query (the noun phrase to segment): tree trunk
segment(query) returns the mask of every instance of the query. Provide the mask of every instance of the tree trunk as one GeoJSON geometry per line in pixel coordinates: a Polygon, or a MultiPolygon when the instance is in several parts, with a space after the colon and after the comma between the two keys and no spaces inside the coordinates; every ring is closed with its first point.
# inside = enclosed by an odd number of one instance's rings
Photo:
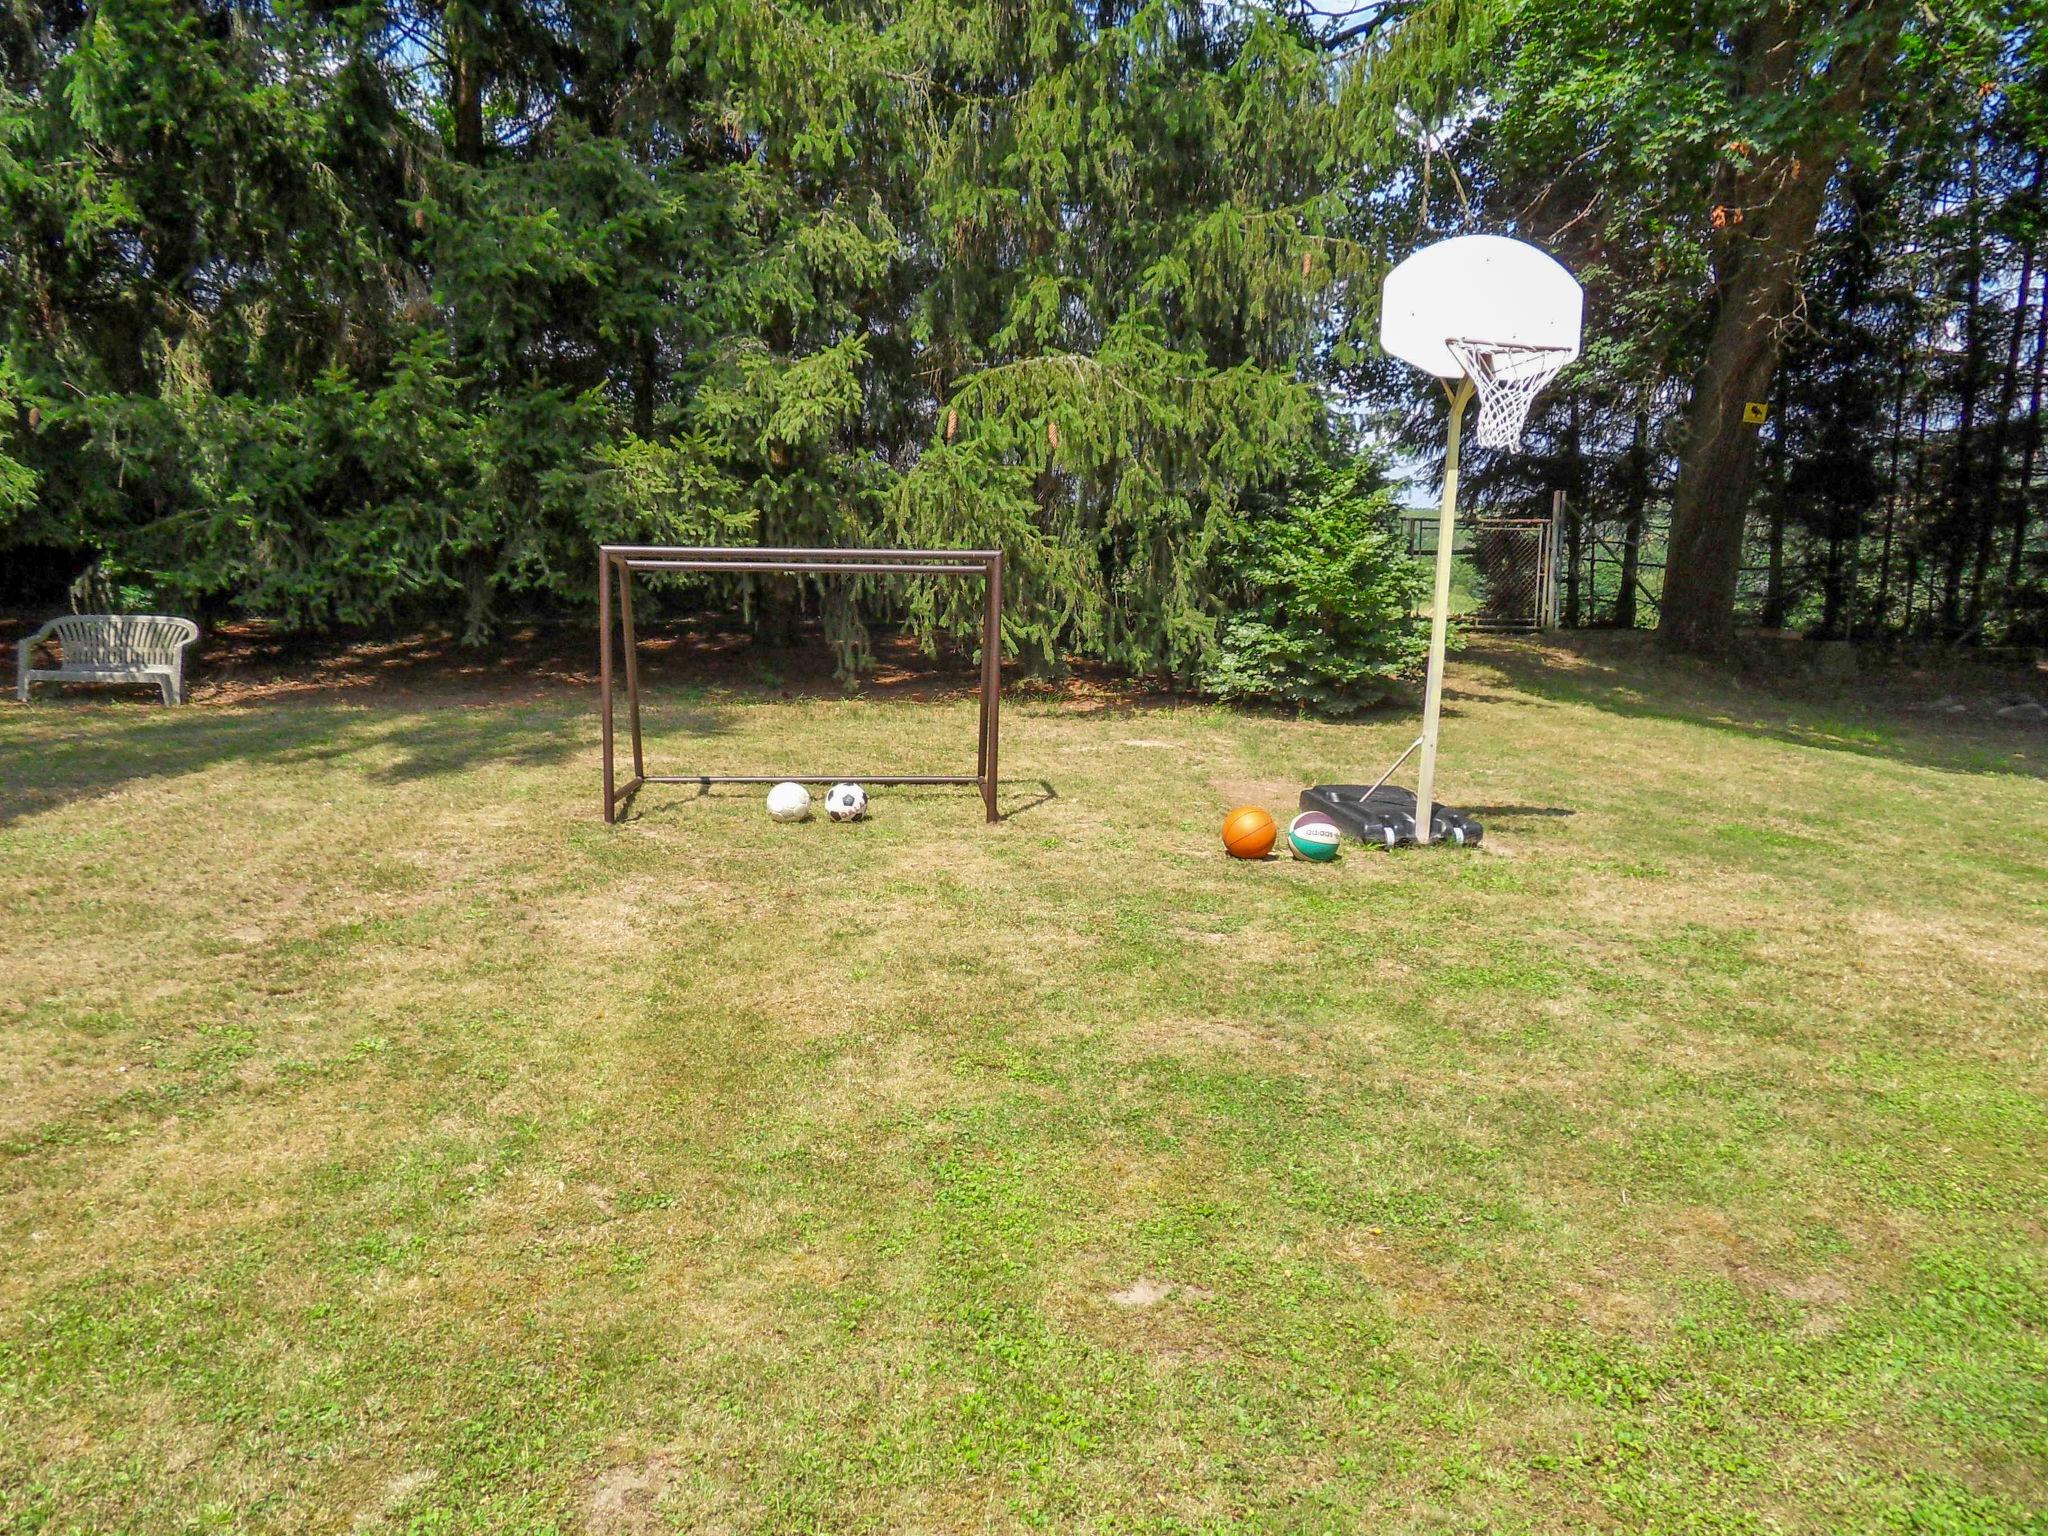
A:
{"type": "Polygon", "coordinates": [[[1964,355],[1960,383],[1951,488],[1941,622],[1949,638],[1959,638],[1963,632],[1962,593],[1965,553],[1975,528],[1977,495],[1977,418],[1982,381],[1984,343],[1982,317],[1983,244],[1980,156],[1983,120],[1981,109],[1969,140],[1967,181],[1970,215],[1966,252],[1966,293],[1964,319],[1964,355]]]}
{"type": "Polygon", "coordinates": [[[1566,591],[1564,625],[1568,628],[1579,628],[1582,621],[1581,594],[1582,512],[1576,500],[1569,500],[1569,518],[1566,530],[1566,591]]]}
{"type": "MultiPolygon", "coordinates": [[[[1920,509],[1928,454],[1929,402],[1923,398],[1921,405],[1909,507],[1916,517],[1920,509]]],[[[1903,628],[1908,634],[1912,633],[1920,570],[1920,540],[1916,538],[1909,543],[1905,574],[1906,607],[1903,628]]]]}
{"type": "Polygon", "coordinates": [[[1744,404],[1768,399],[1781,344],[1780,327],[1793,292],[1798,266],[1814,234],[1825,197],[1825,172],[1814,168],[1790,183],[1776,207],[1759,209],[1754,222],[1772,226],[1731,257],[1721,285],[1721,307],[1711,334],[1707,356],[1695,381],[1673,502],[1669,552],[1660,632],[1683,648],[1711,649],[1726,638],[1732,627],[1757,429],[1743,422],[1744,404]]]}
{"type": "Polygon", "coordinates": [[[1760,617],[1761,627],[1767,630],[1778,630],[1784,627],[1787,604],[1784,580],[1784,547],[1787,517],[1789,458],[1785,409],[1788,391],[1782,374],[1777,381],[1773,400],[1773,482],[1770,503],[1766,589],[1760,617]]]}
{"type": "MultiPolygon", "coordinates": [[[[1564,456],[1563,474],[1568,499],[1574,510],[1573,528],[1576,538],[1584,545],[1582,508],[1588,504],[1582,430],[1581,401],[1575,392],[1568,401],[1567,424],[1563,442],[1564,456]]],[[[1593,562],[1594,552],[1589,546],[1587,552],[1589,561],[1584,594],[1584,608],[1587,621],[1591,622],[1597,609],[1597,571],[1593,562]]]]}
{"type": "Polygon", "coordinates": [[[481,165],[484,151],[483,104],[484,71],[476,44],[477,21],[471,4],[458,2],[447,5],[444,14],[444,33],[449,62],[449,109],[454,131],[455,157],[465,165],[481,165]]]}
{"type": "Polygon", "coordinates": [[[464,600],[463,622],[458,638],[463,647],[473,649],[487,645],[495,633],[497,626],[494,558],[491,551],[477,551],[465,558],[461,565],[464,600]]]}
{"type": "Polygon", "coordinates": [[[1617,628],[1634,629],[1638,617],[1637,600],[1640,548],[1648,489],[1648,415],[1639,409],[1634,416],[1630,456],[1620,587],[1614,607],[1614,621],[1617,628]]]}
{"type": "Polygon", "coordinates": [[[1731,632],[1757,432],[1743,421],[1744,404],[1767,399],[1802,260],[1813,239],[1848,127],[1883,83],[1902,19],[1896,6],[1887,6],[1883,21],[1863,43],[1847,46],[1831,61],[1823,83],[1811,79],[1792,13],[1775,9],[1744,28],[1735,45],[1735,63],[1746,95],[1795,100],[1820,88],[1829,92],[1815,129],[1798,148],[1764,155],[1753,169],[1733,179],[1724,205],[1731,210],[1716,251],[1717,307],[1703,363],[1695,377],[1673,505],[1660,633],[1671,643],[1689,649],[1715,649],[1731,632]]]}
{"type": "Polygon", "coordinates": [[[637,339],[633,377],[634,432],[642,441],[651,440],[654,433],[656,384],[655,379],[658,357],[658,340],[653,327],[648,325],[642,328],[637,339]]]}
{"type": "Polygon", "coordinates": [[[1841,624],[1845,606],[1845,536],[1838,530],[1829,533],[1822,579],[1823,608],[1819,633],[1824,637],[1833,637],[1841,624]]]}
{"type": "Polygon", "coordinates": [[[770,574],[762,576],[755,595],[753,632],[756,639],[765,645],[781,648],[795,647],[801,640],[803,620],[803,595],[799,576],[770,574]]]}
{"type": "Polygon", "coordinates": [[[1877,593],[1875,599],[1876,619],[1880,630],[1889,623],[1889,592],[1896,513],[1900,492],[1899,478],[1902,455],[1907,388],[1911,372],[1910,335],[1900,337],[1898,345],[1899,372],[1893,401],[1891,441],[1877,593]]]}
{"type": "Polygon", "coordinates": [[[1890,584],[1895,522],[1896,485],[1888,493],[1881,540],[1880,567],[1877,593],[1875,599],[1876,621],[1881,630],[1889,624],[1890,584]]]}
{"type": "Polygon", "coordinates": [[[1863,512],[1859,507],[1849,544],[1844,595],[1844,608],[1842,620],[1842,639],[1852,642],[1856,639],[1857,603],[1860,591],[1860,576],[1863,542],[1865,534],[1863,512]]]}

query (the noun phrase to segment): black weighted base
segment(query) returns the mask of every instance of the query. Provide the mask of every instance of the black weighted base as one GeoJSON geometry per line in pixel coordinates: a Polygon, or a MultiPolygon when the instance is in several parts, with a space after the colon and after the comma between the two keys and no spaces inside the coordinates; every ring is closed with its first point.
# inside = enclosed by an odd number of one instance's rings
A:
{"type": "MultiPolygon", "coordinates": [[[[1416,797],[1411,790],[1385,784],[1368,796],[1369,785],[1325,784],[1303,790],[1299,798],[1299,808],[1327,813],[1353,836],[1366,843],[1387,847],[1414,841],[1416,797]]],[[[1474,846],[1482,840],[1484,830],[1478,821],[1438,802],[1431,810],[1431,840],[1474,846]]]]}

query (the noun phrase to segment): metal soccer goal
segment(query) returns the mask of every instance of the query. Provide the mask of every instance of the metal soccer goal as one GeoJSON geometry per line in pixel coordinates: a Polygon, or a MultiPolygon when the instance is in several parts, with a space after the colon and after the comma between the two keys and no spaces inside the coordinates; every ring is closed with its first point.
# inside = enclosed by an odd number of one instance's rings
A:
{"type": "Polygon", "coordinates": [[[604,545],[600,547],[599,606],[603,816],[608,824],[643,786],[651,784],[773,784],[787,780],[805,783],[851,782],[878,785],[979,785],[988,822],[997,820],[1003,555],[997,550],[938,550],[698,547],[604,545]],[[851,577],[877,575],[985,579],[977,766],[974,775],[788,771],[769,774],[648,773],[643,744],[632,592],[635,572],[748,573],[851,577]],[[622,787],[615,784],[613,584],[616,580],[633,776],[622,787]]]}

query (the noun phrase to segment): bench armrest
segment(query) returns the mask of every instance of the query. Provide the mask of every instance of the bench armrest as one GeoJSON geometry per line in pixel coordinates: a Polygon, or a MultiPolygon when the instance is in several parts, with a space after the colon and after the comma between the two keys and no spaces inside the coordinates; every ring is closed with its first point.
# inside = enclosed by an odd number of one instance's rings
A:
{"type": "Polygon", "coordinates": [[[35,647],[55,632],[58,620],[51,620],[32,633],[24,637],[18,644],[17,682],[20,695],[26,699],[27,675],[31,668],[35,647]]]}

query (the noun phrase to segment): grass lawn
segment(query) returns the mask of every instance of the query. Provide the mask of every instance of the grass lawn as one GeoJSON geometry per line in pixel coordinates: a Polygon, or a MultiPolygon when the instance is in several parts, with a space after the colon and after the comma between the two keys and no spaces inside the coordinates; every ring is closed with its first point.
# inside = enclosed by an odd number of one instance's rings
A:
{"type": "MultiPolygon", "coordinates": [[[[2034,1531],[2048,1530],[2048,784],[2048,735],[1743,688],[1616,644],[1555,651],[1503,640],[1455,664],[1443,791],[1487,822],[1486,850],[1349,854],[1335,867],[1226,860],[1220,813],[1249,799],[1287,814],[1302,783],[1371,771],[1413,732],[1405,712],[1349,728],[1075,694],[1019,695],[1004,711],[1005,822],[985,827],[972,790],[879,790],[865,825],[771,825],[753,794],[649,790],[618,828],[600,823],[592,692],[337,691],[182,709],[66,698],[0,710],[0,1039],[0,1530],[41,1531],[2034,1531]]],[[[972,763],[973,701],[954,689],[839,700],[670,678],[653,687],[650,750],[672,767],[972,763]]]]}

